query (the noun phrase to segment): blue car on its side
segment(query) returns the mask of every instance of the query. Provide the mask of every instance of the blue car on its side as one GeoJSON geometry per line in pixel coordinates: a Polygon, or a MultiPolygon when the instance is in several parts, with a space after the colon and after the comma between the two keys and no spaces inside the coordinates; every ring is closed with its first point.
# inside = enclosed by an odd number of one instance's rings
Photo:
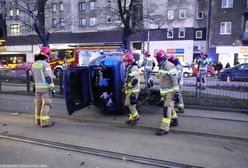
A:
{"type": "Polygon", "coordinates": [[[222,69],[217,75],[220,80],[228,80],[228,77],[230,81],[235,80],[239,80],[243,81],[248,80],[248,63],[242,63],[244,64],[239,64],[233,67],[229,68],[222,69]]]}

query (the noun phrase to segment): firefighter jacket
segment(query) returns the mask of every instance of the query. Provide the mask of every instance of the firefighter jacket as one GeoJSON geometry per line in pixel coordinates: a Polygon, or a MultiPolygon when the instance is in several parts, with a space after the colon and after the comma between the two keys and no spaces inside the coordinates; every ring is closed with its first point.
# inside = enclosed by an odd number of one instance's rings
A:
{"type": "Polygon", "coordinates": [[[50,65],[50,64],[43,60],[39,60],[35,62],[34,62],[32,66],[32,71],[35,84],[35,88],[36,92],[49,92],[54,86],[54,84],[52,78],[52,71],[50,65]],[[50,82],[50,83],[47,82],[46,78],[49,78],[50,82]]]}
{"type": "Polygon", "coordinates": [[[140,78],[139,69],[138,65],[134,63],[135,64],[128,64],[126,67],[126,76],[124,88],[125,90],[125,94],[128,95],[126,94],[136,93],[140,91],[140,78]]]}
{"type": "Polygon", "coordinates": [[[148,70],[152,71],[155,66],[155,58],[152,56],[148,56],[150,57],[146,57],[144,58],[143,67],[144,65],[144,70],[148,70]]]}
{"type": "Polygon", "coordinates": [[[160,66],[159,70],[160,84],[160,93],[162,96],[170,92],[177,92],[179,91],[178,78],[177,70],[174,64],[168,61],[164,61],[160,66]]]}
{"type": "Polygon", "coordinates": [[[196,62],[197,62],[198,66],[200,71],[207,71],[208,62],[207,59],[199,58],[198,58],[196,62]]]}

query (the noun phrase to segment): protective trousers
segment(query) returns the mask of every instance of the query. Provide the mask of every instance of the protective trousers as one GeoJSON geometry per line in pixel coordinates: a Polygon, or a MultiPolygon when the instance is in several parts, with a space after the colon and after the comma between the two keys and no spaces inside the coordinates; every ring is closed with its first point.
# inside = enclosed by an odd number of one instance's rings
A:
{"type": "Polygon", "coordinates": [[[34,104],[35,102],[35,120],[36,124],[42,127],[44,127],[48,125],[49,123],[49,116],[51,107],[52,99],[52,93],[48,92],[36,92],[35,95],[34,104]]]}
{"type": "MultiPolygon", "coordinates": [[[[132,104],[131,101],[131,99],[130,98],[132,93],[128,93],[127,95],[126,93],[125,99],[124,106],[128,106],[128,107],[130,111],[129,120],[132,120],[136,118],[139,118],[139,116],[138,112],[136,108],[136,104],[132,104]]],[[[132,94],[136,95],[135,96],[137,100],[139,93],[139,92],[137,92],[132,94]]]]}
{"type": "Polygon", "coordinates": [[[166,93],[163,97],[164,102],[163,111],[163,115],[162,122],[160,126],[160,129],[162,129],[166,131],[169,131],[170,124],[172,120],[173,119],[177,119],[177,115],[175,110],[174,107],[174,93],[172,92],[168,92],[170,93],[166,93]]]}
{"type": "Polygon", "coordinates": [[[206,71],[204,71],[200,70],[197,75],[197,83],[200,84],[199,87],[206,88],[206,73],[207,75],[206,71]]]}

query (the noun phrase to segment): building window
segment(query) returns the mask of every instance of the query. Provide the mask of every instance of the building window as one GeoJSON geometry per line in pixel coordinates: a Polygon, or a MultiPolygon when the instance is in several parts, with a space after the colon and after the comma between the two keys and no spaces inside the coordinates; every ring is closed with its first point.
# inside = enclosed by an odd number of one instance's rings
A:
{"type": "Polygon", "coordinates": [[[112,21],[111,17],[107,17],[106,20],[107,23],[112,23],[112,21]]]}
{"type": "Polygon", "coordinates": [[[203,34],[202,30],[197,30],[195,36],[196,39],[202,39],[202,34],[203,34]]]}
{"type": "Polygon", "coordinates": [[[83,11],[86,10],[86,6],[85,2],[80,2],[79,5],[79,11],[83,11]]]}
{"type": "Polygon", "coordinates": [[[223,35],[227,34],[231,34],[232,23],[230,22],[221,22],[220,25],[220,34],[223,35]]]}
{"type": "Polygon", "coordinates": [[[96,3],[97,2],[93,1],[91,2],[90,3],[90,10],[95,10],[96,8],[96,3]]]}
{"type": "Polygon", "coordinates": [[[20,12],[18,8],[16,10],[16,16],[19,16],[20,14],[20,12]]]}
{"type": "Polygon", "coordinates": [[[52,11],[55,12],[56,12],[56,4],[52,4],[52,11]]]}
{"type": "Polygon", "coordinates": [[[10,16],[13,16],[13,9],[11,9],[10,12],[10,16]]]}
{"type": "Polygon", "coordinates": [[[203,11],[197,11],[196,19],[203,19],[204,14],[203,11]]]}
{"type": "Polygon", "coordinates": [[[247,34],[248,30],[248,20],[246,20],[245,25],[245,31],[247,34]]]}
{"type": "Polygon", "coordinates": [[[64,23],[64,19],[62,18],[60,18],[60,27],[64,27],[65,26],[64,23]]]}
{"type": "Polygon", "coordinates": [[[56,26],[56,19],[52,19],[52,26],[56,26]]]}
{"type": "Polygon", "coordinates": [[[186,9],[179,9],[179,19],[185,19],[186,17],[186,9]]]}
{"type": "Polygon", "coordinates": [[[221,7],[224,8],[232,8],[233,6],[233,0],[222,0],[222,2],[221,7]]]}
{"type": "Polygon", "coordinates": [[[173,20],[174,18],[174,10],[168,10],[167,15],[168,20],[173,20]]]}
{"type": "Polygon", "coordinates": [[[90,18],[90,26],[95,26],[96,24],[96,18],[90,18]]]}
{"type": "Polygon", "coordinates": [[[184,38],[185,36],[185,28],[179,28],[179,32],[178,37],[180,38],[184,38]]]}
{"type": "Polygon", "coordinates": [[[61,2],[59,6],[60,6],[60,11],[63,11],[64,10],[64,6],[62,2],[61,2]]]}
{"type": "Polygon", "coordinates": [[[106,2],[107,6],[111,6],[112,2],[112,0],[106,0],[106,2]]]}
{"type": "Polygon", "coordinates": [[[173,28],[168,28],[167,31],[167,38],[173,38],[173,28]]]}
{"type": "Polygon", "coordinates": [[[10,25],[10,34],[13,35],[19,35],[20,33],[20,28],[19,24],[12,24],[14,25],[10,25]]]}
{"type": "Polygon", "coordinates": [[[80,18],[79,21],[79,27],[87,26],[86,25],[86,19],[82,18],[80,18]]]}

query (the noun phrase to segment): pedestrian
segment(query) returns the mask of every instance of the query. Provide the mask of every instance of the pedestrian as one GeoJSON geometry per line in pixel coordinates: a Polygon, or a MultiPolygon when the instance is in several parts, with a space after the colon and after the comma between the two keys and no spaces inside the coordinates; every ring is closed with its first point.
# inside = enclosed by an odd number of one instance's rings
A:
{"type": "Polygon", "coordinates": [[[34,80],[35,90],[35,96],[34,100],[35,104],[35,120],[36,124],[42,127],[49,127],[54,125],[54,122],[50,122],[49,116],[51,107],[52,99],[52,91],[54,87],[54,85],[52,77],[52,71],[50,65],[47,61],[47,60],[52,53],[48,47],[42,47],[40,51],[40,54],[37,55],[36,60],[33,64],[32,67],[32,72],[34,80]]]}
{"type": "Polygon", "coordinates": [[[149,51],[146,51],[144,54],[145,58],[144,56],[144,62],[143,60],[142,66],[144,66],[144,76],[146,87],[149,88],[153,86],[153,81],[151,77],[151,74],[156,64],[155,62],[155,58],[152,56],[151,55],[149,51]]]}
{"type": "Polygon", "coordinates": [[[219,73],[222,68],[223,70],[223,66],[221,62],[220,62],[216,65],[216,69],[218,73],[219,73]]]}
{"type": "Polygon", "coordinates": [[[125,99],[124,106],[126,106],[129,108],[130,112],[128,120],[127,119],[126,124],[134,125],[137,124],[137,123],[140,118],[139,114],[136,108],[136,106],[140,90],[140,80],[139,67],[137,63],[135,61],[134,55],[131,53],[128,52],[123,55],[123,61],[127,63],[125,69],[125,80],[124,89],[125,99]]]}
{"type": "Polygon", "coordinates": [[[178,121],[176,112],[174,108],[174,96],[176,92],[179,92],[178,78],[177,71],[175,65],[168,61],[168,57],[164,51],[162,50],[158,50],[155,56],[158,62],[159,68],[160,88],[160,94],[162,98],[163,96],[163,116],[162,121],[160,127],[157,131],[156,134],[159,136],[165,135],[169,133],[169,127],[172,126],[176,126],[178,125],[178,121]]]}
{"type": "Polygon", "coordinates": [[[225,67],[226,68],[230,68],[230,66],[229,62],[228,62],[225,67]]]}
{"type": "Polygon", "coordinates": [[[184,104],[182,95],[183,83],[183,67],[180,62],[180,61],[176,56],[172,55],[168,60],[170,62],[174,64],[177,70],[178,78],[179,92],[175,92],[174,98],[175,100],[175,108],[177,109],[176,112],[179,113],[184,113],[184,104]]]}
{"type": "Polygon", "coordinates": [[[207,69],[208,65],[207,56],[208,58],[207,52],[203,51],[200,55],[201,56],[197,58],[196,61],[199,70],[197,74],[197,85],[198,85],[197,87],[203,90],[206,89],[206,81],[207,69]]]}

